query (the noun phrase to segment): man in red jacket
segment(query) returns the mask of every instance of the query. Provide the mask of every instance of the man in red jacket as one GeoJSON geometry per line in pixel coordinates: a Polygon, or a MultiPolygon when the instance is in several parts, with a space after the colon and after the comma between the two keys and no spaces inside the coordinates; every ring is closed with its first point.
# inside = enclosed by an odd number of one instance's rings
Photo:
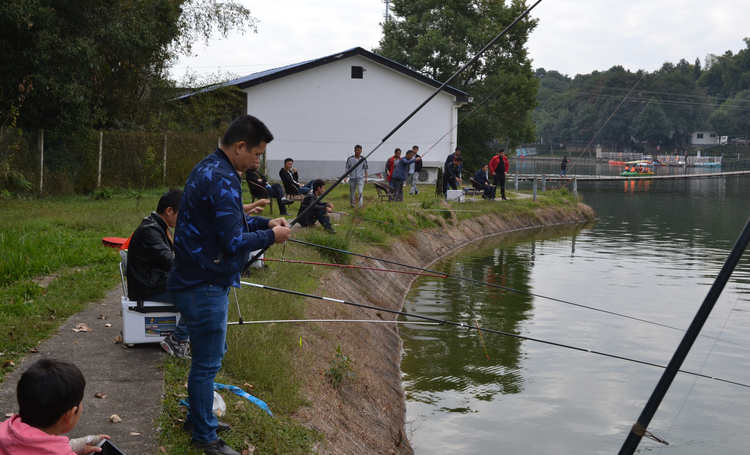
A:
{"type": "Polygon", "coordinates": [[[502,200],[507,200],[505,193],[505,175],[509,170],[509,161],[503,150],[505,149],[501,149],[498,155],[493,156],[489,163],[489,168],[490,172],[494,177],[494,182],[496,186],[500,187],[502,200]]]}
{"type": "Polygon", "coordinates": [[[395,163],[399,161],[401,157],[401,148],[395,148],[394,155],[389,158],[386,163],[385,169],[386,175],[387,182],[391,182],[393,172],[395,163]]]}

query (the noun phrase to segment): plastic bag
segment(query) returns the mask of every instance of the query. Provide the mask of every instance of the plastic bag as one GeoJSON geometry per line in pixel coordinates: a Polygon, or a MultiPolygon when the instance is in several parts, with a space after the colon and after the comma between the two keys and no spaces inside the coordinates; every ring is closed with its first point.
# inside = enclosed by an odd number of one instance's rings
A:
{"type": "Polygon", "coordinates": [[[222,397],[218,392],[214,391],[213,403],[212,412],[218,417],[223,417],[226,412],[226,406],[225,402],[222,397]]]}

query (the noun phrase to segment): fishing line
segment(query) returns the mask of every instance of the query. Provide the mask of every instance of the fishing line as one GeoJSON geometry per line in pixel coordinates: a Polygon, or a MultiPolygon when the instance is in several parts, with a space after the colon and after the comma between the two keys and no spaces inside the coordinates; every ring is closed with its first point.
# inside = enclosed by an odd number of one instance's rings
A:
{"type": "MultiPolygon", "coordinates": [[[[442,274],[447,278],[464,281],[512,292],[520,295],[531,296],[598,312],[610,315],[624,318],[684,333],[685,329],[670,325],[620,313],[570,301],[537,293],[519,290],[514,288],[458,275],[447,274],[434,270],[406,264],[335,248],[295,239],[290,239],[287,241],[313,247],[330,250],[338,253],[347,254],[372,260],[429,273],[442,274]]],[[[707,335],[700,336],[711,339],[715,337],[707,335]]],[[[735,344],[727,341],[724,343],[735,344]]]]}
{"type": "Polygon", "coordinates": [[[241,325],[264,324],[287,323],[377,323],[403,325],[439,325],[441,324],[436,322],[414,321],[384,320],[374,319],[359,319],[355,320],[345,319],[298,319],[294,320],[271,320],[227,322],[227,325],[241,325]]]}
{"type": "MultiPolygon", "coordinates": [[[[445,81],[425,100],[399,123],[366,155],[360,158],[355,165],[342,174],[332,185],[319,196],[303,211],[299,213],[290,224],[292,226],[296,224],[310,212],[314,208],[317,203],[321,201],[349,175],[371,156],[376,151],[394,134],[415,115],[429,102],[441,92],[452,81],[467,68],[472,65],[483,55],[485,51],[491,47],[503,36],[521,20],[527,16],[542,0],[538,0],[518,16],[499,33],[493,38],[468,61],[445,81]]],[[[265,247],[247,262],[243,270],[244,272],[248,269],[250,264],[256,260],[269,248],[265,247]]]]}
{"type": "Polygon", "coordinates": [[[420,276],[443,278],[447,278],[447,275],[443,274],[429,273],[390,269],[381,268],[346,264],[327,263],[311,261],[287,259],[263,258],[262,261],[278,262],[283,263],[303,264],[352,269],[358,269],[374,271],[396,273],[420,276]]]}
{"type": "MultiPolygon", "coordinates": [[[[422,315],[365,304],[323,296],[319,296],[302,292],[274,287],[245,281],[240,281],[242,285],[308,298],[311,298],[328,302],[336,303],[414,318],[445,325],[473,330],[480,332],[491,333],[527,341],[532,341],[571,350],[593,354],[606,357],[659,368],[666,370],[666,366],[652,362],[577,346],[557,342],[483,327],[460,322],[450,321],[422,315]]],[[[682,373],[743,387],[750,388],[750,384],[743,383],[687,370],[677,370],[682,373]]]]}

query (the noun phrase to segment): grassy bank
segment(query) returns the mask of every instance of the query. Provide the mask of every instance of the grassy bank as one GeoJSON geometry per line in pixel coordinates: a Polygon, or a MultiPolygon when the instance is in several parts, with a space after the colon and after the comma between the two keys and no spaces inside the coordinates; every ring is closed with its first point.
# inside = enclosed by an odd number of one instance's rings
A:
{"type": "MultiPolygon", "coordinates": [[[[80,310],[86,302],[99,298],[119,281],[117,251],[100,246],[102,236],[127,236],[156,204],[161,190],[141,193],[120,192],[105,200],[77,197],[53,199],[0,201],[0,210],[4,215],[0,223],[0,303],[0,350],[3,362],[22,355],[51,333],[61,321],[80,310]],[[34,279],[59,273],[46,289],[37,285],[34,279]],[[6,259],[14,265],[5,267],[6,259]]],[[[223,394],[228,406],[226,420],[235,427],[224,439],[237,448],[256,447],[255,453],[311,453],[320,438],[315,432],[294,422],[294,412],[306,402],[299,392],[300,379],[291,368],[293,362],[305,361],[308,346],[294,325],[288,324],[230,326],[227,339],[229,349],[218,382],[237,385],[267,402],[274,413],[274,418],[269,417],[253,405],[232,394],[223,394]]],[[[406,196],[405,203],[378,202],[373,188],[369,185],[364,209],[351,210],[347,201],[348,188],[342,187],[333,192],[330,200],[339,214],[334,222],[337,234],[326,234],[318,227],[294,231],[294,237],[321,244],[363,252],[376,245],[384,245],[417,229],[434,228],[491,212],[499,212],[508,217],[527,214],[540,207],[574,205],[576,199],[564,191],[550,191],[535,202],[527,198],[518,198],[504,203],[485,201],[462,204],[448,204],[435,198],[433,187],[423,187],[419,196],[406,196]]],[[[170,453],[199,453],[189,449],[189,437],[179,427],[185,412],[177,403],[186,396],[185,386],[189,363],[167,358],[165,362],[165,397],[160,423],[160,444],[170,453]]],[[[263,290],[243,288],[237,292],[243,318],[247,320],[298,319],[304,316],[304,300],[263,290]]],[[[248,280],[306,292],[314,292],[328,268],[295,264],[270,263],[265,269],[253,271],[248,280]]],[[[348,263],[351,257],[323,252],[295,244],[270,248],[267,257],[348,263]]],[[[230,292],[230,321],[238,318],[234,297],[230,292]]],[[[331,359],[337,349],[332,340],[331,359]]],[[[296,204],[289,207],[296,214],[296,204]]]]}

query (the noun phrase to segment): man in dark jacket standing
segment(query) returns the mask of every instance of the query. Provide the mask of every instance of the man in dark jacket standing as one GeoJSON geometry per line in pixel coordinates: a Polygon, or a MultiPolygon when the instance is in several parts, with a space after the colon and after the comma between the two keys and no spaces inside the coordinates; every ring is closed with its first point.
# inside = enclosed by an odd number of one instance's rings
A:
{"type": "Polygon", "coordinates": [[[490,172],[494,174],[494,180],[495,186],[501,188],[501,196],[502,200],[507,200],[505,193],[505,175],[509,169],[509,161],[503,150],[501,148],[499,154],[494,156],[490,161],[489,166],[490,172]]]}
{"type": "MultiPolygon", "coordinates": [[[[174,248],[172,234],[169,229],[175,227],[179,211],[179,205],[183,192],[179,190],[171,190],[161,197],[157,205],[157,210],[144,219],[129,240],[127,267],[128,298],[134,301],[145,300],[159,302],[174,303],[174,298],[167,290],[167,278],[174,261],[174,248]]],[[[174,356],[185,359],[189,358],[188,349],[188,332],[181,317],[174,332],[163,340],[161,344],[165,351],[174,356]]]]}
{"type": "Polygon", "coordinates": [[[178,218],[175,239],[175,262],[168,279],[168,289],[174,293],[176,303],[188,327],[192,348],[192,360],[188,381],[188,400],[190,407],[184,427],[192,431],[193,445],[208,454],[240,455],[216,436],[220,425],[212,411],[214,379],[221,366],[226,344],[228,293],[230,286],[239,287],[240,274],[249,258],[249,252],[287,241],[291,230],[283,217],[272,220],[260,217],[246,217],[243,211],[241,182],[239,173],[259,167],[260,157],[273,137],[267,127],[255,117],[247,115],[235,119],[226,131],[217,150],[196,165],[187,180],[178,218]]]}

